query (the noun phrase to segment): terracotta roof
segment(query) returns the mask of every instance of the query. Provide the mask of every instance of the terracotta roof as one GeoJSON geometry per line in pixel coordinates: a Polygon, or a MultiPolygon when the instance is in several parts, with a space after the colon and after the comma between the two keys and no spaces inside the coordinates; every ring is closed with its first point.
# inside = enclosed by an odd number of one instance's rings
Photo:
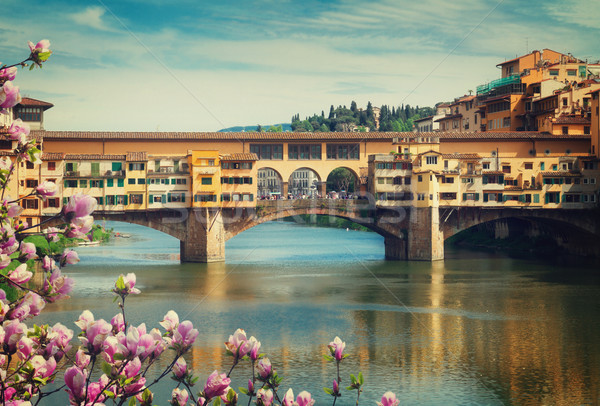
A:
{"type": "Polygon", "coordinates": [[[561,172],[556,171],[552,171],[550,172],[543,172],[541,173],[542,177],[578,177],[582,176],[581,173],[561,172]]]}
{"type": "Polygon", "coordinates": [[[421,156],[427,154],[433,153],[434,154],[441,155],[443,154],[438,151],[430,150],[417,154],[417,156],[421,156]]]}
{"type": "Polygon", "coordinates": [[[443,117],[436,120],[434,121],[436,122],[445,121],[443,120],[448,120],[456,118],[461,118],[462,116],[462,114],[455,114],[453,115],[447,115],[443,117]]]}
{"type": "Polygon", "coordinates": [[[42,153],[42,155],[41,159],[44,160],[48,161],[51,160],[63,160],[64,158],[64,154],[62,153],[42,153]]]}
{"type": "Polygon", "coordinates": [[[22,98],[21,102],[16,105],[26,106],[37,107],[41,107],[45,110],[46,110],[54,106],[53,104],[39,100],[27,97],[22,97],[22,98]]]}
{"type": "Polygon", "coordinates": [[[391,141],[395,138],[437,137],[444,140],[464,139],[469,140],[504,139],[522,139],[526,140],[533,139],[589,139],[591,135],[553,135],[548,133],[534,132],[424,132],[420,133],[406,132],[363,132],[295,133],[290,132],[276,133],[263,133],[189,132],[88,132],[66,131],[51,131],[38,130],[30,132],[37,137],[46,140],[95,140],[99,139],[110,140],[145,140],[168,141],[193,141],[216,140],[245,142],[250,141],[286,141],[290,140],[307,141],[321,141],[334,140],[342,142],[349,140],[363,141],[370,140],[391,141]]]}
{"type": "Polygon", "coordinates": [[[442,154],[442,158],[445,159],[481,159],[480,155],[476,153],[452,153],[450,154],[442,154]]]}
{"type": "Polygon", "coordinates": [[[122,154],[113,154],[115,155],[107,154],[108,155],[102,154],[65,154],[64,157],[65,160],[125,160],[126,155],[122,154]]]}
{"type": "Polygon", "coordinates": [[[257,154],[253,153],[235,153],[233,154],[223,155],[219,157],[223,161],[256,161],[259,159],[258,158],[257,154]]]}
{"type": "Polygon", "coordinates": [[[559,124],[590,124],[591,120],[584,117],[578,116],[560,116],[554,119],[554,123],[559,124]]]}
{"type": "Polygon", "coordinates": [[[482,174],[485,175],[504,175],[504,172],[500,171],[483,171],[482,174]]]}
{"type": "Polygon", "coordinates": [[[148,160],[146,152],[127,152],[125,159],[128,162],[135,162],[146,161],[148,160]]]}
{"type": "Polygon", "coordinates": [[[429,120],[433,118],[435,116],[431,115],[429,116],[413,120],[413,123],[429,120]]]}

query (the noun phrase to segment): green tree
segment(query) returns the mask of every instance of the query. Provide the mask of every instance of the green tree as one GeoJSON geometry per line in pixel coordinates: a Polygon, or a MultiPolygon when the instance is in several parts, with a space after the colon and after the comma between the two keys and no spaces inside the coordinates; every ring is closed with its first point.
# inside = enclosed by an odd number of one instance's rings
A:
{"type": "Polygon", "coordinates": [[[327,191],[336,191],[338,192],[344,190],[349,193],[355,193],[355,185],[356,181],[355,177],[351,171],[345,168],[335,168],[329,175],[327,179],[327,191]]]}
{"type": "Polygon", "coordinates": [[[283,132],[282,125],[281,124],[274,126],[270,126],[267,131],[268,132],[283,132]]]}
{"type": "Polygon", "coordinates": [[[259,132],[263,132],[263,129],[261,125],[259,123],[257,126],[257,130],[255,131],[259,132]]]}

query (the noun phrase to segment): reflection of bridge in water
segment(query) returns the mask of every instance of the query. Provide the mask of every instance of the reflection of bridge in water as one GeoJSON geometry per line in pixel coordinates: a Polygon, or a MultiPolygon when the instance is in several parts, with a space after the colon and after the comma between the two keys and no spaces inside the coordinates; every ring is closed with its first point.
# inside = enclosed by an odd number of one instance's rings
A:
{"type": "Polygon", "coordinates": [[[304,215],[322,215],[343,218],[362,225],[385,237],[385,259],[400,260],[420,260],[429,261],[444,259],[444,239],[476,225],[491,222],[502,225],[500,221],[510,218],[521,219],[535,225],[543,225],[552,230],[554,224],[560,224],[560,234],[555,235],[563,244],[580,253],[599,255],[600,247],[593,243],[600,235],[600,216],[596,210],[570,209],[462,207],[449,207],[380,206],[368,199],[353,200],[323,199],[258,201],[256,208],[190,208],[119,212],[100,211],[95,213],[96,217],[108,220],[122,221],[150,227],[170,235],[180,240],[181,262],[212,262],[225,260],[225,241],[246,230],[262,223],[288,217],[304,215]]]}

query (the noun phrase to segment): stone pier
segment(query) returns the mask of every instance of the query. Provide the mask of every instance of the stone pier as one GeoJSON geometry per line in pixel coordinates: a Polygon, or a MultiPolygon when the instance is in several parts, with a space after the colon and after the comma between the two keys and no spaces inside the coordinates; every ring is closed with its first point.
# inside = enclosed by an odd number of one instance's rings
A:
{"type": "Polygon", "coordinates": [[[186,230],[185,235],[186,238],[180,241],[180,254],[181,262],[201,262],[203,263],[225,261],[225,236],[221,209],[205,208],[192,208],[185,225],[186,230]]]}

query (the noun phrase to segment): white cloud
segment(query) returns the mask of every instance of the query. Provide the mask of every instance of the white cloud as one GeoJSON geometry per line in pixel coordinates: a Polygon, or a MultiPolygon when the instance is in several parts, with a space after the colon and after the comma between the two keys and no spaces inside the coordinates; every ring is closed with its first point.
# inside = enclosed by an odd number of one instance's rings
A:
{"type": "Polygon", "coordinates": [[[69,17],[71,20],[80,25],[91,27],[103,31],[114,31],[111,27],[107,25],[103,18],[106,12],[105,8],[98,6],[91,6],[80,12],[70,14],[69,17]]]}

